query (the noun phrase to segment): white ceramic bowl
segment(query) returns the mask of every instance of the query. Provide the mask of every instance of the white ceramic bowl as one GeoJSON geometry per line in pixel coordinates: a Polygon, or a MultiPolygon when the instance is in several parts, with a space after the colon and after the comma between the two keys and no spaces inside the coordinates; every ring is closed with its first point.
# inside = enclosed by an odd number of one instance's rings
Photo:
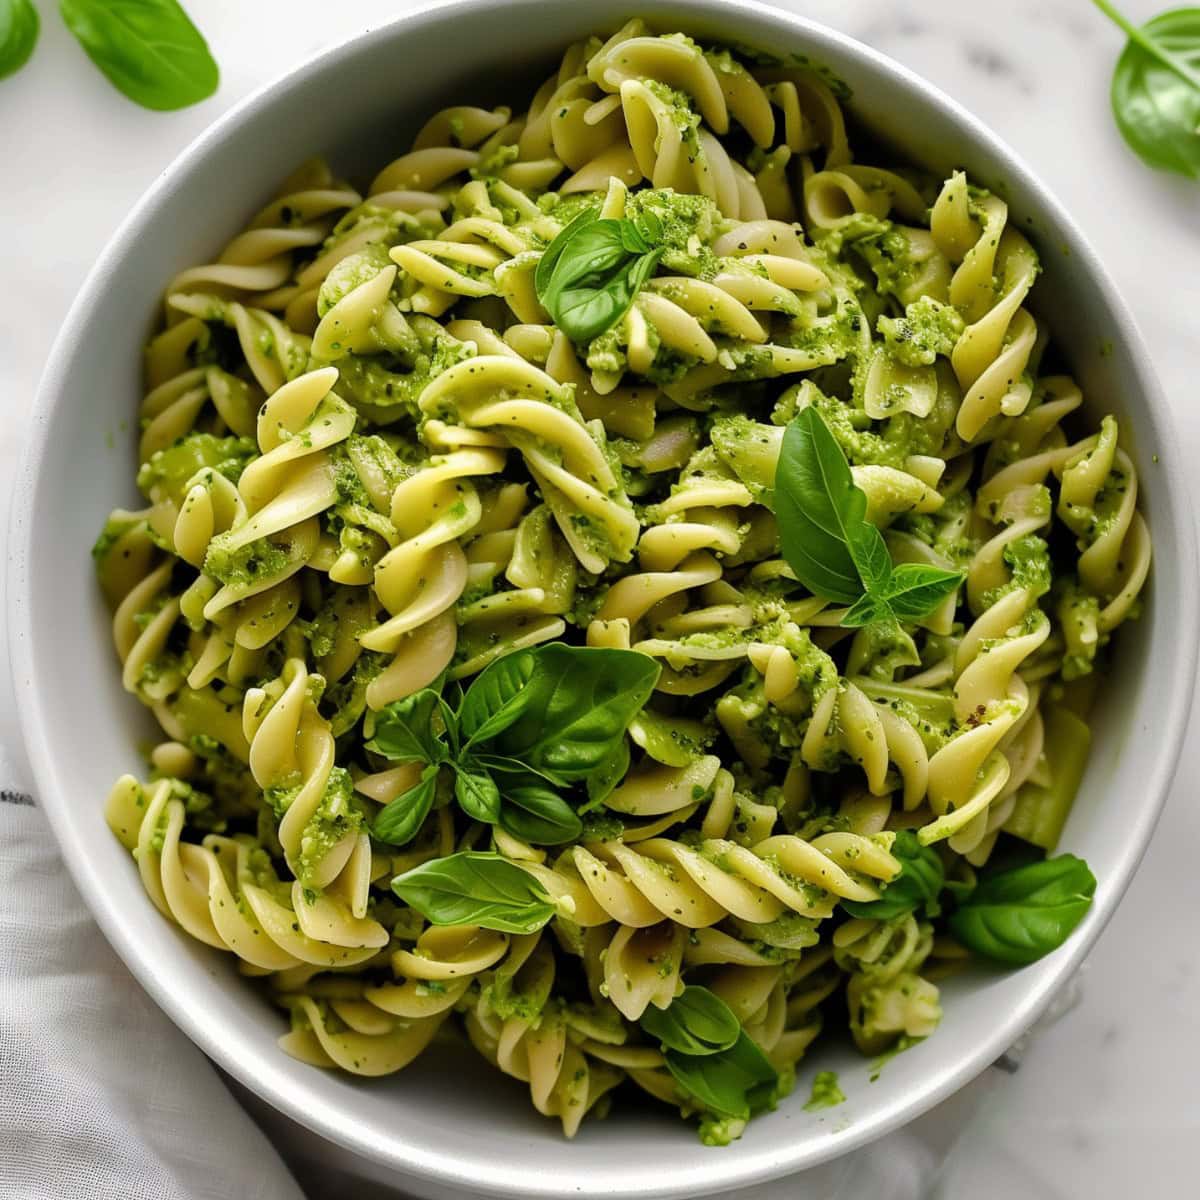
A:
{"type": "Polygon", "coordinates": [[[832,1117],[805,1113],[798,1093],[728,1149],[703,1151],[672,1114],[646,1109],[587,1125],[573,1144],[531,1110],[523,1087],[476,1062],[430,1055],[395,1078],[366,1083],[304,1066],[276,1049],[283,1018],[234,972],[232,960],[194,942],[160,917],[146,897],[130,859],[105,826],[101,803],[116,775],[139,768],[136,746],[146,728],[141,708],[123,692],[88,551],[106,511],[134,499],[134,436],[140,389],[140,353],[168,278],[184,266],[209,259],[297,163],[317,151],[356,174],[397,154],[426,116],[446,102],[519,100],[567,42],[624,16],[602,0],[471,0],[406,17],[335,48],[243,102],[206,132],[167,170],[122,226],[86,282],[52,352],[18,489],[11,548],[12,656],[25,736],[39,792],[76,882],[117,951],[163,1008],[218,1064],[291,1117],[398,1174],[397,1182],[420,1194],[458,1186],[477,1196],[690,1197],[769,1179],[848,1152],[922,1112],[972,1078],[1023,1033],[1082,959],[1110,917],[1144,851],[1166,793],[1184,730],[1196,654],[1197,603],[1195,553],[1176,440],[1144,346],[1100,262],[1070,219],[1017,157],[960,107],[902,67],[839,34],[761,4],[712,0],[643,0],[632,8],[661,27],[806,54],[831,68],[854,88],[852,109],[911,158],[942,171],[960,165],[1011,201],[1011,218],[1041,246],[1045,271],[1034,293],[1096,411],[1115,411],[1140,473],[1142,502],[1157,554],[1142,619],[1120,631],[1115,667],[1096,716],[1094,753],[1062,844],[1088,859],[1100,882],[1092,912],[1064,948],[1022,971],[968,973],[945,986],[945,1020],[933,1038],[889,1064],[872,1084],[866,1062],[845,1048],[821,1046],[802,1069],[836,1068],[849,1100],[832,1117]]]}

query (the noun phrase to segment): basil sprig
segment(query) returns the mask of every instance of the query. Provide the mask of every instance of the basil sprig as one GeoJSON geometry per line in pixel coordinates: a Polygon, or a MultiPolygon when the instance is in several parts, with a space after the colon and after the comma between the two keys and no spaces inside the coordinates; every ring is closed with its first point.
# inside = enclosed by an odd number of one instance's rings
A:
{"type": "Polygon", "coordinates": [[[557,326],[576,343],[588,342],[616,324],[629,310],[636,295],[656,268],[663,251],[650,243],[661,234],[661,226],[654,214],[643,214],[640,225],[628,219],[600,218],[595,209],[587,209],[574,218],[549,244],[537,266],[534,281],[538,298],[557,326]]]}
{"type": "Polygon", "coordinates": [[[527,934],[541,929],[556,913],[556,907],[547,894],[530,874],[497,854],[489,852],[461,852],[432,860],[394,878],[391,887],[397,896],[435,925],[473,925],[508,933],[527,934]]]}
{"type": "Polygon", "coordinates": [[[801,411],[785,429],[776,475],[774,500],[783,555],[797,578],[812,593],[832,602],[849,606],[840,623],[854,628],[877,622],[913,622],[926,617],[963,582],[964,574],[923,564],[904,563],[894,567],[880,531],[866,518],[867,497],[854,483],[848,460],[820,414],[811,406],[801,411]]]}
{"type": "Polygon", "coordinates": [[[639,1021],[643,1029],[662,1044],[666,1066],[682,1090],[707,1111],[743,1120],[775,1103],[780,1077],[754,1041],[744,1032],[737,1017],[724,1001],[703,986],[689,985],[666,1009],[648,1008],[639,1021]]]}
{"type": "Polygon", "coordinates": [[[499,826],[513,836],[534,844],[553,845],[576,839],[583,829],[578,810],[561,792],[577,784],[585,785],[590,804],[607,795],[629,764],[624,731],[649,697],[661,669],[653,659],[631,650],[566,646],[555,643],[515,652],[495,660],[475,679],[454,708],[432,687],[385,707],[378,715],[369,749],[394,762],[425,763],[420,780],[386,806],[376,817],[372,831],[378,840],[402,846],[414,838],[437,801],[440,776],[453,775],[453,798],[470,819],[499,826]]]}
{"type": "Polygon", "coordinates": [[[30,0],[0,0],[0,79],[16,72],[30,59],[37,41],[40,27],[38,12],[30,0]]]}
{"type": "Polygon", "coordinates": [[[1116,65],[1111,86],[1111,103],[1117,126],[1128,146],[1149,166],[1200,179],[1200,8],[1190,7],[1163,12],[1139,28],[1106,0],[1093,0],[1099,8],[1126,33],[1129,39],[1116,65]]]}
{"type": "Polygon", "coordinates": [[[950,930],[961,943],[983,956],[1008,964],[1027,965],[1060,946],[1088,913],[1097,883],[1087,863],[1075,856],[1066,854],[1006,870],[984,879],[962,899],[948,922],[950,930]]]}
{"type": "Polygon", "coordinates": [[[944,871],[940,857],[932,847],[922,845],[915,833],[905,830],[897,833],[890,852],[901,862],[901,874],[886,884],[880,898],[871,902],[842,901],[842,908],[854,917],[882,920],[893,920],[923,907],[927,916],[935,916],[939,912],[938,897],[944,883],[944,871]]]}

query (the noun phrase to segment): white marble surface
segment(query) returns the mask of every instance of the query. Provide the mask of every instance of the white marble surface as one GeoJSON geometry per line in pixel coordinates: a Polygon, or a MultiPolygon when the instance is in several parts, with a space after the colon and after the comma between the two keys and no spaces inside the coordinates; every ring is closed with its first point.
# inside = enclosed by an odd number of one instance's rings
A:
{"type": "MultiPolygon", "coordinates": [[[[1155,1196],[1169,1183],[1183,1197],[1200,1129],[1195,1083],[1200,1065],[1200,949],[1191,915],[1200,910],[1200,876],[1194,866],[1200,819],[1195,793],[1200,754],[1192,738],[1162,823],[1127,899],[1090,959],[1077,1007],[1035,1041],[1017,1075],[944,1107],[928,1127],[943,1163],[921,1194],[947,1199],[1122,1200],[1138,1191],[1155,1196]]],[[[1175,411],[1179,436],[1200,462],[1200,408],[1195,395],[1200,326],[1200,186],[1151,172],[1126,152],[1111,121],[1106,91],[1121,37],[1083,0],[793,0],[787,5],[859,37],[931,79],[979,115],[1020,151],[1065,202],[1104,257],[1143,327],[1175,411]]],[[[186,0],[223,69],[218,95],[180,114],[153,114],[131,106],[92,71],[43,0],[43,36],[35,58],[22,74],[0,83],[0,363],[0,477],[9,479],[44,359],[81,278],[128,207],[178,151],[232,102],[324,46],[410,7],[401,0],[364,0],[336,5],[320,0],[186,0]]],[[[1158,0],[1123,0],[1130,15],[1145,20],[1161,6],[1158,0]]],[[[797,1181],[762,1190],[774,1197],[818,1194],[797,1181]]]]}

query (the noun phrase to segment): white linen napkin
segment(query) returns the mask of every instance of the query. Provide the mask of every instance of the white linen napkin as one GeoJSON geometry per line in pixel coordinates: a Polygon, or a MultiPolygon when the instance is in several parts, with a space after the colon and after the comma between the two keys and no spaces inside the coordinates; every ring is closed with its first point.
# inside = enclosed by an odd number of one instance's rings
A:
{"type": "MultiPolygon", "coordinates": [[[[0,740],[0,966],[0,1195],[11,1200],[301,1200],[302,1194],[273,1147],[232,1098],[207,1060],[142,991],[101,935],[66,872],[44,818],[20,783],[21,776],[0,740]]],[[[6,727],[12,706],[4,704],[6,727]]]]}

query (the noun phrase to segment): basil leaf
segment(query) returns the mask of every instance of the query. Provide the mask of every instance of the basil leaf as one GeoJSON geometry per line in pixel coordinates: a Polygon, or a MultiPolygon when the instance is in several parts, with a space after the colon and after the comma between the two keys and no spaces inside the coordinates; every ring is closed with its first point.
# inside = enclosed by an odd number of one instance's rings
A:
{"type": "Polygon", "coordinates": [[[855,484],[845,455],[815,408],[804,408],[785,429],[776,475],[774,503],[780,532],[782,554],[799,581],[814,594],[835,603],[854,604],[864,590],[850,542],[865,521],[867,497],[855,484]]]}
{"type": "Polygon", "coordinates": [[[419,782],[385,806],[375,817],[371,831],[376,839],[389,845],[402,846],[410,842],[420,830],[431,810],[436,796],[438,767],[431,764],[425,768],[419,782]]]}
{"type": "Polygon", "coordinates": [[[219,84],[219,72],[204,39],[176,0],[60,0],[60,12],[66,24],[93,62],[119,91],[140,105],[153,110],[174,110],[193,104],[211,95],[219,84]]]}
{"type": "Polygon", "coordinates": [[[860,523],[849,531],[848,546],[862,585],[868,593],[877,594],[885,593],[893,576],[893,568],[889,551],[878,528],[864,518],[860,523]]]}
{"type": "Polygon", "coordinates": [[[465,814],[471,819],[493,825],[500,815],[500,791],[488,772],[472,769],[473,764],[468,764],[456,767],[455,782],[455,794],[457,802],[465,814]]]}
{"type": "Polygon", "coordinates": [[[545,892],[530,874],[497,854],[488,852],[461,852],[429,861],[393,879],[391,888],[399,898],[435,925],[474,925],[503,932],[525,934],[538,931],[555,915],[556,909],[545,892]]]}
{"type": "Polygon", "coordinates": [[[643,235],[641,231],[633,222],[623,220],[618,222],[621,241],[622,246],[630,253],[639,254],[648,253],[652,248],[643,235]]]}
{"type": "Polygon", "coordinates": [[[741,1035],[741,1024],[731,1009],[709,989],[690,984],[665,1010],[650,1005],[640,1019],[641,1027],[667,1049],[690,1055],[709,1055],[731,1048],[741,1035]]]}
{"type": "Polygon", "coordinates": [[[745,1032],[741,1031],[736,1042],[727,1049],[707,1055],[690,1055],[669,1049],[665,1055],[666,1065],[680,1087],[709,1111],[740,1119],[748,1119],[752,1113],[770,1105],[778,1085],[778,1075],[757,1045],[745,1032]]]}
{"type": "Polygon", "coordinates": [[[645,210],[634,217],[633,221],[638,231],[650,246],[662,237],[663,229],[662,222],[658,215],[650,210],[645,210]]]}
{"type": "Polygon", "coordinates": [[[552,642],[532,649],[535,666],[526,686],[529,695],[517,720],[492,739],[490,745],[499,755],[518,759],[537,772],[545,771],[567,782],[583,781],[603,764],[624,734],[628,723],[645,703],[657,682],[660,667],[651,657],[632,651],[609,648],[574,647],[552,642]]]}
{"type": "Polygon", "coordinates": [[[529,694],[526,687],[533,672],[535,660],[532,651],[524,650],[504,655],[490,663],[470,685],[459,708],[459,727],[466,740],[465,749],[495,735],[513,723],[528,702],[529,694]]]}
{"type": "Polygon", "coordinates": [[[472,761],[494,773],[499,772],[502,776],[514,774],[541,779],[557,787],[566,786],[567,781],[551,772],[544,770],[535,770],[517,759],[497,755],[481,754],[472,754],[472,761]]]}
{"type": "Polygon", "coordinates": [[[657,266],[662,251],[654,251],[633,259],[627,258],[607,270],[588,275],[576,286],[566,287],[554,294],[553,306],[547,303],[557,325],[576,343],[589,342],[616,324],[630,308],[635,297],[657,266]]]}
{"type": "Polygon", "coordinates": [[[923,907],[928,916],[938,915],[937,899],[944,883],[944,871],[941,859],[933,847],[923,846],[913,832],[905,830],[897,833],[891,852],[902,864],[901,874],[885,885],[880,899],[868,902],[842,901],[842,908],[852,916],[886,921],[905,915],[923,907]]]}
{"type": "Polygon", "coordinates": [[[0,0],[0,79],[17,72],[31,57],[39,35],[40,22],[37,10],[29,0],[0,0]]]}
{"type": "Polygon", "coordinates": [[[1200,179],[1200,8],[1182,8],[1159,14],[1139,29],[1106,0],[1095,0],[1096,6],[1127,33],[1129,39],[1114,69],[1110,95],[1112,108],[1119,131],[1129,147],[1149,166],[1200,179]]]}
{"type": "Polygon", "coordinates": [[[865,593],[846,610],[839,623],[845,628],[858,628],[881,622],[890,622],[896,620],[888,602],[877,595],[865,593]]]}
{"type": "Polygon", "coordinates": [[[630,221],[599,217],[591,209],[575,218],[548,246],[535,271],[535,287],[539,300],[551,315],[554,323],[576,342],[586,342],[603,333],[626,314],[636,294],[656,267],[662,251],[652,249],[638,228],[630,221]]]}
{"type": "Polygon", "coordinates": [[[630,764],[630,752],[628,740],[622,737],[613,749],[586,779],[586,788],[588,799],[583,811],[587,811],[604,803],[628,772],[630,764]]]}
{"type": "Polygon", "coordinates": [[[513,836],[532,844],[555,845],[575,840],[582,834],[582,821],[570,804],[557,793],[537,782],[528,782],[518,786],[505,787],[498,822],[501,828],[513,836]]]}
{"type": "Polygon", "coordinates": [[[366,748],[396,762],[420,761],[436,763],[447,759],[447,748],[433,729],[434,711],[439,711],[444,722],[449,719],[437,691],[426,688],[387,706],[377,714],[374,737],[366,743],[366,748]]]}
{"type": "Polygon", "coordinates": [[[1013,965],[1033,962],[1060,946],[1088,912],[1096,886],[1096,879],[1084,861],[1068,854],[999,873],[982,880],[949,918],[949,928],[960,942],[983,956],[1013,965]]]}
{"type": "Polygon", "coordinates": [[[599,219],[598,208],[589,208],[582,211],[560,231],[547,247],[537,265],[534,278],[536,292],[540,296],[549,289],[551,277],[566,248],[582,228],[593,223],[599,219]]]}
{"type": "Polygon", "coordinates": [[[962,572],[941,569],[927,564],[903,563],[894,568],[885,594],[887,602],[896,618],[901,621],[918,621],[931,614],[946,598],[957,590],[965,578],[962,572]]]}

